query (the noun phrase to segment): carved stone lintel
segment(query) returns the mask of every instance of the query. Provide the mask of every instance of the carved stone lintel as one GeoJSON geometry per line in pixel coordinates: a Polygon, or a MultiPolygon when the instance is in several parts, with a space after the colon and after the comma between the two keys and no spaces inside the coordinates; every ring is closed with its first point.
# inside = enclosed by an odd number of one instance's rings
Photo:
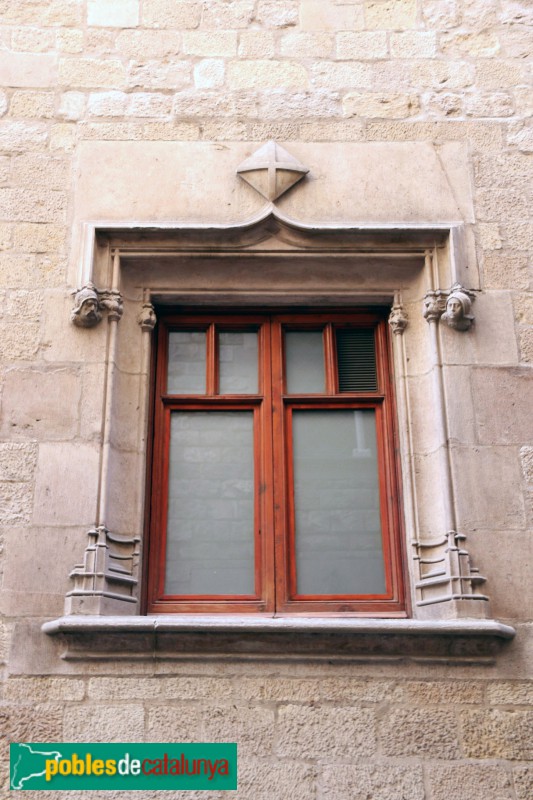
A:
{"type": "Polygon", "coordinates": [[[484,617],[488,614],[488,597],[478,592],[477,587],[486,580],[471,563],[469,553],[464,547],[465,535],[450,530],[446,535],[439,539],[425,542],[414,542],[415,552],[414,559],[418,566],[418,579],[416,583],[417,606],[422,607],[446,603],[458,604],[466,612],[462,615],[484,617]]]}
{"type": "Polygon", "coordinates": [[[75,566],[69,577],[74,581],[74,588],[66,594],[65,612],[69,614],[135,614],[137,601],[136,590],[138,581],[140,537],[129,537],[112,534],[103,524],[88,531],[88,544],[85,551],[83,564],[75,566]]]}
{"type": "Polygon", "coordinates": [[[397,335],[403,333],[408,324],[408,318],[403,308],[400,304],[394,304],[389,315],[388,322],[394,334],[397,335]]]}
{"type": "Polygon", "coordinates": [[[138,323],[143,331],[152,331],[156,325],[157,319],[155,312],[154,307],[151,303],[147,302],[142,305],[141,311],[138,317],[138,323]]]}
{"type": "Polygon", "coordinates": [[[469,330],[474,320],[474,316],[470,313],[475,294],[456,283],[447,291],[440,290],[428,291],[424,299],[423,315],[428,322],[437,322],[441,320],[454,330],[463,331],[469,330]]]}
{"type": "Polygon", "coordinates": [[[123,303],[121,294],[116,290],[98,290],[91,282],[75,292],[74,305],[71,314],[71,319],[72,323],[79,327],[86,328],[95,327],[101,320],[104,311],[107,311],[109,321],[117,321],[121,318],[123,311],[123,303]]]}

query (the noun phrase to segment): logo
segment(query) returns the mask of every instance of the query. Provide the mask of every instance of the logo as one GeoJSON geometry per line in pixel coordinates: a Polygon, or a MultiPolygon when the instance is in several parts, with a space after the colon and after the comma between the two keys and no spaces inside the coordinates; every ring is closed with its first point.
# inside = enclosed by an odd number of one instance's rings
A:
{"type": "Polygon", "coordinates": [[[10,788],[14,790],[185,790],[237,790],[237,743],[164,743],[160,744],[124,743],[103,744],[45,743],[18,743],[10,745],[10,788]]]}

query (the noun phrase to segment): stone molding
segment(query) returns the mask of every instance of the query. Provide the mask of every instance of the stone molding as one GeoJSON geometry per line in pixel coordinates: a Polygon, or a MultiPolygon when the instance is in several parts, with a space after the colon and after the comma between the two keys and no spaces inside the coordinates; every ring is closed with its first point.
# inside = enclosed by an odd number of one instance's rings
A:
{"type": "MultiPolygon", "coordinates": [[[[78,298],[79,310],[92,291],[100,297],[92,282],[100,258],[102,275],[109,275],[110,255],[113,261],[113,287],[120,286],[121,269],[126,269],[130,252],[134,253],[137,274],[141,276],[143,300],[137,319],[143,336],[139,368],[146,382],[139,415],[147,414],[151,332],[156,322],[152,299],[156,297],[164,302],[184,302],[178,278],[170,294],[160,295],[151,289],[151,277],[158,252],[189,258],[191,253],[207,254],[210,259],[229,252],[248,257],[275,252],[286,262],[295,253],[335,254],[350,258],[371,251],[393,260],[399,251],[415,255],[427,285],[434,288],[444,277],[455,279],[461,263],[461,234],[456,225],[409,225],[361,226],[343,223],[307,224],[290,219],[270,204],[258,216],[240,223],[206,225],[193,223],[150,225],[107,223],[86,223],[85,257],[81,267],[86,293],[78,298]],[[437,249],[445,253],[447,243],[453,254],[438,262],[437,249]],[[98,252],[95,246],[96,234],[99,242],[98,252]]],[[[418,533],[413,447],[410,437],[409,405],[405,395],[408,381],[405,346],[407,319],[398,284],[392,286],[389,295],[391,325],[395,357],[402,459],[404,467],[404,490],[408,538],[414,546],[410,569],[414,615],[419,619],[488,618],[488,597],[477,590],[484,580],[471,565],[469,555],[463,545],[464,535],[457,530],[445,408],[445,398],[437,323],[442,319],[455,330],[467,330],[472,324],[471,305],[474,295],[455,280],[449,290],[430,288],[424,299],[424,316],[430,324],[429,336],[433,382],[433,406],[436,416],[435,448],[439,459],[433,482],[443,501],[444,511],[434,527],[447,533],[427,537],[418,533]],[[452,299],[458,304],[454,309],[447,307],[452,299]]],[[[101,597],[118,604],[123,615],[135,614],[138,560],[138,538],[129,539],[131,566],[127,591],[117,592],[116,570],[104,569],[95,572],[94,559],[113,558],[115,541],[105,525],[109,511],[105,506],[109,493],[110,430],[106,427],[103,443],[101,486],[105,505],[96,526],[98,546],[90,539],[83,566],[74,569],[75,590],[69,594],[68,603],[75,615],[92,614],[87,597],[93,592],[95,605],[102,609],[108,608],[101,597]]],[[[106,426],[112,425],[111,400],[114,389],[114,348],[118,347],[115,326],[110,326],[111,343],[108,364],[106,426]]],[[[146,448],[145,435],[140,433],[139,487],[143,481],[146,448]]],[[[199,302],[217,303],[216,287],[199,302]]],[[[349,302],[362,302],[354,291],[349,302]]],[[[138,430],[147,428],[145,418],[138,430]]],[[[330,303],[335,295],[327,292],[330,303]]]]}

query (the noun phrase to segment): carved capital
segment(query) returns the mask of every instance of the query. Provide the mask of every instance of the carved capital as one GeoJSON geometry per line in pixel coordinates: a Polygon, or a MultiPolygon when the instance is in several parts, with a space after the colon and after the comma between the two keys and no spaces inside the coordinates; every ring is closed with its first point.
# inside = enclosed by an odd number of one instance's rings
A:
{"type": "Polygon", "coordinates": [[[403,333],[408,324],[408,318],[403,308],[400,304],[394,304],[389,315],[388,322],[394,334],[397,335],[403,333]]]}
{"type": "Polygon", "coordinates": [[[74,307],[71,312],[71,319],[72,323],[79,327],[86,328],[95,327],[101,320],[105,310],[108,314],[108,319],[117,321],[121,318],[123,311],[123,303],[121,295],[117,290],[99,290],[91,283],[89,283],[74,293],[74,307]]]}
{"type": "Polygon", "coordinates": [[[423,314],[424,318],[429,322],[437,322],[445,311],[447,293],[440,290],[433,291],[428,291],[424,297],[423,314]]]}
{"type": "Polygon", "coordinates": [[[447,298],[445,311],[441,318],[450,328],[460,331],[466,331],[470,329],[474,321],[474,317],[471,313],[472,302],[475,298],[474,294],[457,283],[451,288],[447,298]]]}
{"type": "Polygon", "coordinates": [[[156,325],[157,319],[153,305],[148,302],[142,305],[141,311],[138,317],[138,323],[143,331],[152,331],[156,325]]]}

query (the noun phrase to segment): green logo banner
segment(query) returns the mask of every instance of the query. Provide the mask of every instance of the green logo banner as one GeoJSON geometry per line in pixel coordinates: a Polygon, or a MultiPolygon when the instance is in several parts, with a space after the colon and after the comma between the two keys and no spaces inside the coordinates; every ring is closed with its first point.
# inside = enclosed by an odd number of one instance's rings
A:
{"type": "Polygon", "coordinates": [[[237,743],[110,743],[12,743],[10,747],[10,788],[14,790],[189,790],[237,790],[237,743]]]}

